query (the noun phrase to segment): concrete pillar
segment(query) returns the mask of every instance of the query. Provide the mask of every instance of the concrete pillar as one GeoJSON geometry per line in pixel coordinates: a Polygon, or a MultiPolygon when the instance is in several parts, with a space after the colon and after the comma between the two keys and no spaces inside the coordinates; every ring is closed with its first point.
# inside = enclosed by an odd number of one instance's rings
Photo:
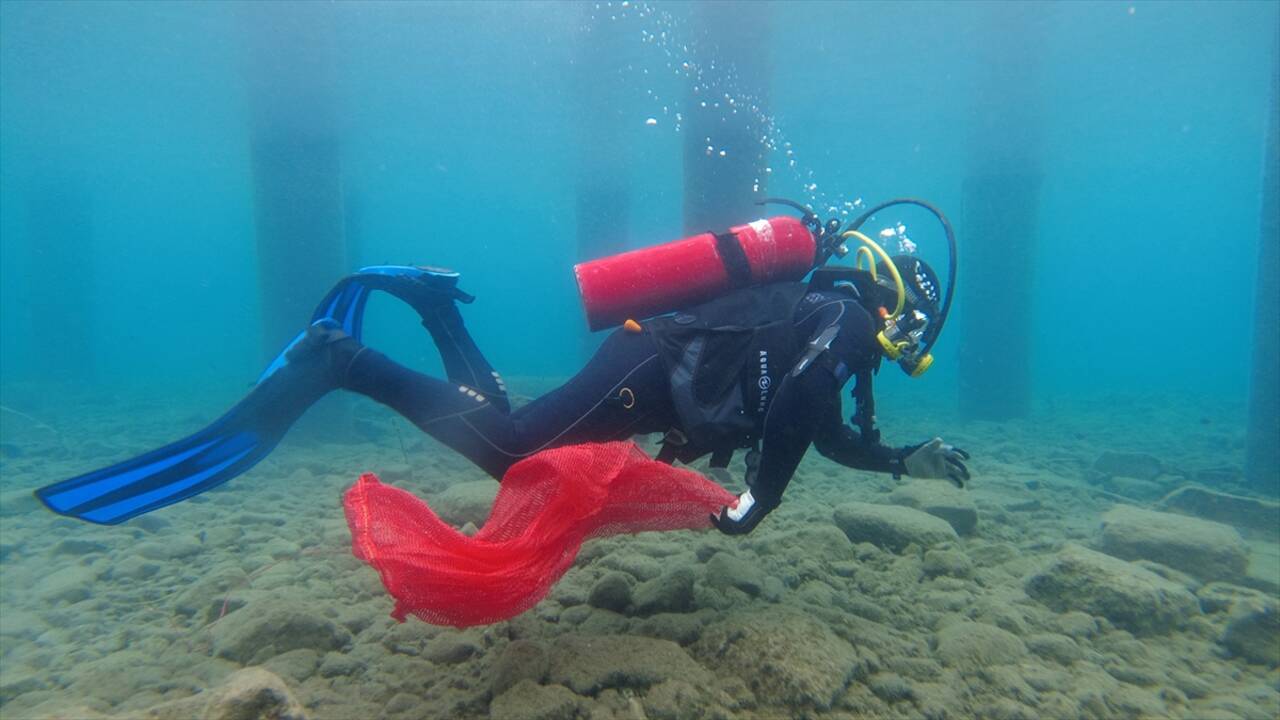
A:
{"type": "Polygon", "coordinates": [[[245,76],[249,87],[250,126],[249,130],[261,303],[263,356],[270,359],[304,326],[317,302],[335,281],[349,270],[345,241],[340,137],[336,120],[332,43],[336,8],[327,4],[280,2],[246,4],[241,9],[247,45],[245,76]]]}
{"type": "Polygon", "coordinates": [[[962,414],[974,419],[1003,420],[1026,416],[1031,406],[1031,372],[1032,305],[1042,172],[1039,160],[1042,102],[1040,95],[1040,38],[1032,18],[1041,10],[1034,4],[1000,3],[986,6],[984,24],[990,37],[974,37],[973,47],[978,63],[967,174],[962,185],[960,234],[963,245],[958,303],[962,307],[959,352],[959,403],[962,414]]]}
{"type": "MultiPolygon", "coordinates": [[[[626,24],[610,21],[606,15],[591,12],[592,5],[584,3],[579,6],[581,18],[573,53],[574,71],[573,91],[578,108],[576,114],[579,136],[575,188],[576,262],[600,258],[629,249],[631,179],[626,127],[627,121],[638,122],[636,117],[627,117],[625,108],[635,89],[626,76],[626,49],[634,46],[634,39],[625,33],[626,24]]],[[[584,357],[593,353],[604,335],[587,335],[584,330],[582,353],[584,357]]]]}
{"type": "Polygon", "coordinates": [[[694,58],[702,73],[691,80],[686,99],[686,117],[684,143],[684,223],[686,232],[722,231],[733,225],[753,220],[764,213],[754,202],[766,194],[764,169],[767,159],[760,138],[765,130],[759,121],[767,106],[772,66],[771,43],[771,3],[703,2],[690,11],[694,58]],[[741,106],[746,96],[751,96],[759,112],[741,106]],[[736,105],[729,105],[724,94],[735,95],[736,105]]]}
{"type": "Polygon", "coordinates": [[[1280,109],[1280,52],[1276,53],[1273,65],[1264,154],[1260,231],[1254,308],[1255,312],[1248,424],[1246,439],[1246,480],[1253,489],[1272,496],[1280,495],[1280,109]]]}

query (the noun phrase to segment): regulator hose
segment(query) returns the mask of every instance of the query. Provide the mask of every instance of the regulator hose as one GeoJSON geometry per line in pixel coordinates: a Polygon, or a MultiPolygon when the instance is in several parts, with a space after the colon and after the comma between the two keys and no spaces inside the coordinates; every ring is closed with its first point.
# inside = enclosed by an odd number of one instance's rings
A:
{"type": "Polygon", "coordinates": [[[845,232],[859,230],[871,216],[887,208],[899,205],[915,205],[926,209],[936,217],[942,226],[947,240],[949,252],[949,266],[946,292],[937,322],[931,323],[926,332],[924,347],[917,353],[921,358],[928,354],[933,348],[949,314],[953,298],[957,274],[957,243],[953,227],[947,218],[937,207],[926,201],[915,198],[897,198],[875,205],[853,220],[845,227],[845,232]]]}

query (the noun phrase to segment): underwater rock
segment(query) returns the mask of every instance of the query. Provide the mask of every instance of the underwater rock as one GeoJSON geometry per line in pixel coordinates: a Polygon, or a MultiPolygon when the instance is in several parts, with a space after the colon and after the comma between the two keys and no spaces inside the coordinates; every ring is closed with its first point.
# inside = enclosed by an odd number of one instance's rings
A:
{"type": "Polygon", "coordinates": [[[290,682],[301,683],[313,675],[319,666],[322,659],[322,654],[314,650],[308,649],[297,649],[273,657],[266,661],[261,667],[290,682]]]}
{"type": "Polygon", "coordinates": [[[305,711],[286,685],[279,677],[261,668],[248,668],[232,674],[209,701],[202,718],[206,720],[260,720],[267,718],[274,720],[306,720],[305,711]]]}
{"type": "Polygon", "coordinates": [[[1160,504],[1165,509],[1239,527],[1244,527],[1266,533],[1273,533],[1280,524],[1280,503],[1261,499],[1229,494],[1193,485],[1189,485],[1174,490],[1163,498],[1160,504]]]}
{"type": "Polygon", "coordinates": [[[757,613],[735,615],[707,627],[693,648],[695,655],[717,669],[721,675],[730,674],[745,680],[759,702],[768,705],[828,709],[862,666],[859,656],[850,644],[837,636],[823,623],[793,611],[778,609],[767,614],[757,613]]]}
{"type": "Polygon", "coordinates": [[[356,658],[341,652],[331,651],[325,655],[319,667],[319,673],[322,677],[329,678],[357,675],[363,666],[362,662],[356,658]]]}
{"type": "Polygon", "coordinates": [[[77,538],[67,538],[59,542],[50,550],[50,554],[55,556],[62,555],[80,556],[92,553],[98,553],[105,552],[109,549],[105,544],[95,541],[77,538]]]}
{"type": "Polygon", "coordinates": [[[1256,601],[1267,599],[1267,594],[1255,589],[1240,586],[1222,582],[1213,582],[1204,585],[1195,591],[1199,599],[1202,612],[1209,614],[1231,610],[1237,601],[1246,600],[1256,601]]]}
{"type": "Polygon", "coordinates": [[[507,691],[493,700],[490,705],[490,719],[495,720],[563,720],[576,717],[584,701],[568,689],[560,685],[540,685],[528,679],[519,682],[507,691]]]}
{"type": "Polygon", "coordinates": [[[247,586],[250,577],[238,566],[227,564],[216,566],[178,594],[173,605],[174,611],[181,615],[195,618],[199,623],[204,624],[217,620],[224,610],[224,602],[228,611],[244,606],[242,602],[231,597],[232,592],[247,586]]]}
{"type": "Polygon", "coordinates": [[[643,716],[651,720],[691,720],[708,716],[714,705],[711,691],[704,687],[695,686],[686,681],[677,679],[666,681],[654,686],[647,691],[642,699],[643,716]]]}
{"type": "Polygon", "coordinates": [[[96,575],[90,568],[77,565],[70,565],[56,570],[42,578],[33,589],[35,596],[48,603],[73,603],[88,599],[96,575]]]}
{"type": "Polygon", "coordinates": [[[1242,658],[1252,663],[1275,667],[1280,666],[1280,601],[1272,597],[1257,598],[1242,598],[1233,603],[1229,620],[1219,641],[1233,656],[1242,658]]]}
{"type": "Polygon", "coordinates": [[[1067,666],[1083,658],[1083,652],[1079,645],[1071,638],[1057,633],[1043,633],[1030,636],[1025,640],[1025,644],[1031,652],[1045,659],[1067,666]]]}
{"type": "Polygon", "coordinates": [[[899,675],[891,672],[881,672],[872,675],[866,682],[868,686],[877,697],[886,702],[891,703],[915,699],[915,692],[910,682],[899,675]]]}
{"type": "Polygon", "coordinates": [[[931,577],[947,576],[957,578],[966,578],[971,575],[973,568],[973,563],[966,554],[957,550],[932,549],[925,552],[922,568],[926,576],[931,577]]]}
{"type": "Polygon", "coordinates": [[[1027,648],[1016,635],[995,626],[976,622],[956,622],[942,629],[937,635],[937,657],[946,665],[966,672],[979,670],[989,666],[1016,663],[1027,654],[1027,648]]]}
{"type": "Polygon", "coordinates": [[[602,566],[624,572],[641,581],[646,581],[658,577],[662,572],[664,565],[652,557],[631,552],[612,553],[604,557],[600,562],[602,566]]]}
{"type": "Polygon", "coordinates": [[[1102,480],[1101,487],[1106,491],[1118,496],[1136,501],[1146,502],[1158,500],[1167,492],[1170,485],[1163,484],[1159,482],[1121,476],[1115,476],[1102,480]]]}
{"type": "Polygon", "coordinates": [[[1194,479],[1200,483],[1219,486],[1239,483],[1244,478],[1244,471],[1240,466],[1226,465],[1195,470],[1194,479]]]}
{"type": "Polygon", "coordinates": [[[1108,554],[1127,560],[1146,559],[1185,572],[1203,581],[1227,580],[1243,576],[1248,565],[1247,548],[1237,531],[1223,524],[1186,516],[1152,511],[1126,505],[1119,505],[1106,512],[1102,518],[1101,549],[1108,554]]]}
{"type": "Polygon", "coordinates": [[[683,646],[688,646],[694,642],[700,637],[704,623],[703,612],[690,614],[678,613],[664,613],[651,616],[642,620],[634,626],[634,630],[637,634],[671,641],[683,646]]]}
{"type": "Polygon", "coordinates": [[[889,502],[920,510],[949,522],[958,534],[965,535],[972,534],[976,527],[978,518],[976,506],[969,494],[946,481],[938,480],[913,480],[894,490],[889,497],[889,502]]]}
{"type": "Polygon", "coordinates": [[[48,681],[38,672],[26,670],[18,670],[7,667],[4,677],[0,677],[0,708],[18,696],[28,693],[48,689],[48,681]]]}
{"type": "Polygon", "coordinates": [[[685,612],[693,610],[695,574],[692,568],[685,566],[678,566],[658,577],[638,585],[632,595],[635,612],[639,615],[650,615],[667,612],[685,612]]]}
{"type": "Polygon", "coordinates": [[[834,523],[854,543],[867,542],[898,553],[913,543],[926,548],[946,542],[958,541],[958,535],[952,526],[946,521],[919,510],[900,506],[879,505],[855,502],[836,506],[833,516],[834,523]]]}
{"type": "Polygon", "coordinates": [[[28,488],[19,489],[0,492],[0,517],[8,517],[29,516],[39,512],[43,509],[41,504],[28,488]]]}
{"type": "Polygon", "coordinates": [[[594,695],[606,688],[645,688],[673,678],[703,684],[711,682],[712,675],[699,665],[678,645],[669,641],[637,636],[603,636],[565,635],[557,639],[551,649],[548,677],[551,682],[562,684],[579,694],[594,695]]]}
{"type": "Polygon", "coordinates": [[[840,529],[827,525],[812,525],[806,524],[797,529],[779,532],[775,531],[763,534],[758,537],[750,536],[745,545],[761,556],[776,556],[785,562],[798,562],[804,560],[814,560],[822,562],[841,562],[857,558],[854,545],[840,529]]]}
{"type": "Polygon", "coordinates": [[[706,584],[719,589],[734,587],[752,597],[759,596],[764,588],[765,576],[757,564],[725,552],[717,552],[707,563],[705,569],[706,584]]]}
{"type": "Polygon", "coordinates": [[[511,642],[502,653],[494,664],[491,673],[491,689],[494,697],[499,696],[521,681],[527,680],[539,683],[546,678],[549,666],[548,651],[540,644],[534,641],[521,639],[511,642]]]}
{"type": "Polygon", "coordinates": [[[1191,617],[1200,615],[1199,603],[1190,591],[1147,570],[1120,559],[1070,543],[1055,555],[1044,568],[1028,577],[1024,587],[1029,596],[1058,612],[1077,610],[1106,618],[1117,626],[1138,634],[1147,635],[1165,633],[1185,625],[1191,617]]]}
{"type": "Polygon", "coordinates": [[[1069,611],[1059,615],[1054,619],[1053,624],[1063,635],[1074,638],[1088,638],[1096,635],[1099,631],[1098,623],[1094,616],[1080,611],[1069,611]]]}
{"type": "Polygon", "coordinates": [[[180,535],[176,535],[153,542],[144,543],[134,546],[133,551],[137,555],[146,559],[160,561],[172,561],[192,557],[201,553],[205,548],[199,541],[192,537],[180,535]]]}
{"type": "Polygon", "coordinates": [[[620,613],[624,613],[632,601],[631,580],[627,574],[617,571],[611,571],[602,576],[592,587],[588,595],[587,604],[594,608],[609,610],[620,613]]]}
{"type": "Polygon", "coordinates": [[[457,483],[430,497],[429,502],[430,507],[441,519],[459,528],[469,522],[481,527],[489,514],[499,487],[498,483],[485,480],[457,483]]]}
{"type": "Polygon", "coordinates": [[[1164,470],[1162,463],[1157,457],[1146,453],[1132,452],[1105,451],[1094,461],[1093,470],[1104,478],[1120,476],[1150,481],[1162,474],[1164,470]]]}
{"type": "Polygon", "coordinates": [[[323,652],[342,649],[349,644],[351,637],[347,631],[323,616],[296,606],[277,601],[267,601],[260,604],[251,604],[221,619],[214,627],[214,651],[217,656],[245,664],[262,661],[291,650],[306,648],[323,652]]]}
{"type": "Polygon", "coordinates": [[[444,635],[429,642],[422,656],[434,663],[444,665],[451,665],[463,662],[480,652],[481,648],[475,641],[464,635],[444,635]]]}

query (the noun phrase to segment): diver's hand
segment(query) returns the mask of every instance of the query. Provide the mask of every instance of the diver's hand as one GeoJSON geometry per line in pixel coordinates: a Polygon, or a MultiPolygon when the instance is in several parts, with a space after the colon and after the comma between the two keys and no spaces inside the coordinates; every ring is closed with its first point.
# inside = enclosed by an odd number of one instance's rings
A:
{"type": "Polygon", "coordinates": [[[950,480],[958,487],[963,488],[970,479],[970,474],[963,461],[970,459],[970,455],[963,450],[944,443],[941,438],[936,437],[911,451],[902,459],[908,475],[912,477],[938,479],[946,478],[950,480]]]}
{"type": "Polygon", "coordinates": [[[756,500],[749,490],[740,495],[737,505],[731,508],[727,506],[723,507],[720,512],[711,514],[710,519],[713,525],[723,533],[727,535],[743,535],[751,532],[768,513],[771,509],[756,500]]]}

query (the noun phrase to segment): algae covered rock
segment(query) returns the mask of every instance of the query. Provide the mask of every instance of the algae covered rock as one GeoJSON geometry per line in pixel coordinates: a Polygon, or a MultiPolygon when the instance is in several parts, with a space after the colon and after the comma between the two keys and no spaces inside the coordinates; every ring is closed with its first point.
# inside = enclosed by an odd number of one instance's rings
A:
{"type": "Polygon", "coordinates": [[[548,677],[551,682],[561,684],[580,694],[593,695],[607,688],[645,688],[673,679],[705,684],[711,682],[711,674],[699,665],[677,643],[647,637],[566,635],[557,639],[550,652],[548,677]]]}
{"type": "Polygon", "coordinates": [[[912,543],[927,548],[947,542],[958,541],[958,534],[948,522],[922,511],[906,507],[860,503],[846,503],[835,508],[833,519],[835,524],[854,543],[867,542],[898,553],[912,543]]]}
{"type": "Polygon", "coordinates": [[[266,717],[275,720],[306,720],[306,715],[301,705],[280,678],[261,668],[247,668],[231,675],[210,700],[202,716],[204,720],[259,720],[266,717]]]}
{"type": "Polygon", "coordinates": [[[541,682],[547,674],[549,665],[548,653],[542,645],[534,641],[522,639],[509,644],[492,667],[491,687],[494,697],[499,696],[522,680],[530,680],[536,683],[541,682]]]}
{"type": "Polygon", "coordinates": [[[947,626],[937,634],[937,656],[946,665],[964,671],[976,671],[989,666],[1016,663],[1027,654],[1027,648],[1016,635],[995,626],[976,622],[958,622],[947,626]]]}
{"type": "Polygon", "coordinates": [[[1266,533],[1273,533],[1280,522],[1280,504],[1275,501],[1229,494],[1194,485],[1189,485],[1174,490],[1162,499],[1161,504],[1164,509],[1236,526],[1249,528],[1266,533]]]}
{"type": "Polygon", "coordinates": [[[757,564],[724,552],[718,552],[706,563],[705,576],[708,585],[721,589],[734,587],[752,597],[761,595],[764,587],[765,577],[757,564]]]}
{"type": "Polygon", "coordinates": [[[656,578],[644,582],[637,586],[632,596],[635,612],[640,615],[650,615],[660,613],[687,612],[693,609],[694,599],[694,587],[696,575],[692,568],[685,566],[678,566],[656,578]]]}
{"type": "Polygon", "coordinates": [[[1192,517],[1152,511],[1120,504],[1107,512],[1102,517],[1101,549],[1108,554],[1128,560],[1150,560],[1187,573],[1202,581],[1227,580],[1244,576],[1248,562],[1247,548],[1239,533],[1228,525],[1192,517]]]}
{"type": "Polygon", "coordinates": [[[594,608],[610,610],[620,613],[624,612],[631,603],[632,599],[631,583],[630,576],[620,571],[611,571],[602,576],[592,587],[587,598],[587,604],[594,608]]]}
{"type": "Polygon", "coordinates": [[[1163,473],[1164,469],[1160,460],[1156,457],[1147,453],[1135,452],[1127,452],[1105,451],[1095,460],[1093,467],[1094,472],[1104,477],[1112,477],[1117,476],[1133,478],[1141,480],[1153,480],[1163,473]]]}
{"type": "Polygon", "coordinates": [[[583,700],[562,685],[540,685],[530,680],[524,679],[493,700],[490,706],[490,717],[494,720],[562,720],[576,717],[583,700]]]}
{"type": "Polygon", "coordinates": [[[978,518],[976,506],[968,493],[946,481],[934,480],[913,480],[894,490],[888,498],[891,503],[917,509],[946,521],[961,535],[972,534],[976,528],[978,518]]]}
{"type": "Polygon", "coordinates": [[[470,522],[478,527],[483,525],[489,514],[499,486],[496,482],[485,480],[459,483],[450,486],[441,492],[430,497],[430,505],[440,518],[451,524],[460,527],[470,522]]]}
{"type": "Polygon", "coordinates": [[[926,552],[924,557],[922,569],[927,576],[932,577],[947,576],[957,578],[967,578],[972,574],[973,564],[967,555],[957,550],[932,549],[926,552]]]}
{"type": "Polygon", "coordinates": [[[346,630],[324,616],[306,608],[279,602],[266,602],[261,604],[251,604],[225,617],[214,626],[214,649],[217,656],[245,664],[263,661],[268,658],[296,649],[310,649],[323,652],[345,648],[352,638],[346,630]]]}
{"type": "Polygon", "coordinates": [[[828,709],[851,680],[861,664],[858,654],[850,644],[837,636],[825,625],[807,616],[791,611],[772,611],[768,614],[739,614],[708,626],[693,648],[695,654],[724,675],[728,674],[745,680],[759,702],[768,705],[828,709]]]}
{"type": "Polygon", "coordinates": [[[1280,666],[1280,603],[1274,598],[1245,598],[1233,603],[1227,625],[1219,641],[1231,655],[1245,659],[1249,662],[1274,667],[1280,666]]]}
{"type": "Polygon", "coordinates": [[[1158,634],[1184,626],[1189,619],[1201,613],[1196,597],[1186,588],[1126,561],[1076,545],[1070,544],[1056,554],[1044,568],[1028,577],[1024,585],[1027,594],[1055,611],[1062,612],[1077,610],[1106,618],[1117,626],[1138,634],[1158,634]]]}

